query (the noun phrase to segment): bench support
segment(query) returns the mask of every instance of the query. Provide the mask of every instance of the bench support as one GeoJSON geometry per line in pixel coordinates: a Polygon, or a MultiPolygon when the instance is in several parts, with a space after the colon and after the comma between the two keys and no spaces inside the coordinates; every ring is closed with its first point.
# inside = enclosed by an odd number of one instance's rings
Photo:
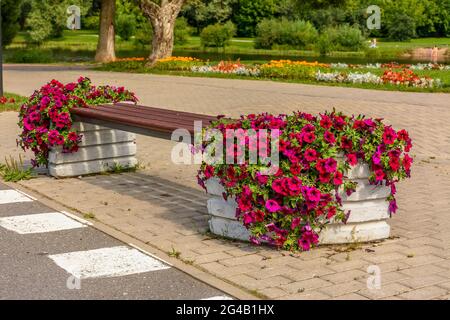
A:
{"type": "Polygon", "coordinates": [[[102,173],[117,168],[129,168],[137,166],[135,134],[123,131],[108,128],[103,126],[91,124],[83,122],[74,122],[73,128],[83,136],[77,152],[73,153],[63,153],[61,147],[57,148],[51,150],[49,156],[49,175],[60,178],[102,173]]]}

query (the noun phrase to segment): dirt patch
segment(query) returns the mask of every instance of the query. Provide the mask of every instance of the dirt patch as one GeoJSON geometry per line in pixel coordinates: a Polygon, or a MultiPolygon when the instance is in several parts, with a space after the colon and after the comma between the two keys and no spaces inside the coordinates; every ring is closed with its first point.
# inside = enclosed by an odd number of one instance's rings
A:
{"type": "Polygon", "coordinates": [[[444,62],[448,61],[450,52],[449,52],[448,48],[437,48],[437,49],[433,51],[433,48],[417,48],[415,49],[414,49],[410,52],[404,55],[404,57],[410,58],[416,60],[430,61],[435,63],[440,62],[444,62]]]}

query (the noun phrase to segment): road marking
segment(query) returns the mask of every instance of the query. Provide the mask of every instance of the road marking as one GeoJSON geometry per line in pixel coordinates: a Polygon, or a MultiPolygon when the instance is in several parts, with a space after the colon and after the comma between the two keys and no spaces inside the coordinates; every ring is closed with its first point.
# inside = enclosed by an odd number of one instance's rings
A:
{"type": "Polygon", "coordinates": [[[65,211],[61,211],[61,213],[81,223],[87,225],[91,226],[94,224],[86,220],[75,215],[65,211]]]}
{"type": "Polygon", "coordinates": [[[123,246],[91,250],[52,255],[48,255],[56,264],[77,278],[82,279],[89,278],[112,277],[122,276],[153,271],[169,269],[170,267],[162,263],[158,260],[144,254],[138,250],[123,246]]]}
{"type": "Polygon", "coordinates": [[[18,203],[21,202],[29,202],[33,201],[33,200],[22,193],[15,190],[0,190],[0,204],[18,203]]]}
{"type": "Polygon", "coordinates": [[[203,299],[200,300],[234,300],[230,297],[226,296],[216,296],[212,297],[203,299]]]}
{"type": "Polygon", "coordinates": [[[15,216],[0,218],[0,226],[20,234],[27,234],[51,232],[86,227],[86,225],[80,223],[58,212],[54,212],[52,213],[33,214],[27,215],[15,216]]]}
{"type": "Polygon", "coordinates": [[[143,249],[142,249],[136,245],[132,244],[133,243],[128,243],[128,245],[140,251],[145,254],[154,258],[171,267],[172,267],[172,264],[162,259],[147,251],[143,249]]]}

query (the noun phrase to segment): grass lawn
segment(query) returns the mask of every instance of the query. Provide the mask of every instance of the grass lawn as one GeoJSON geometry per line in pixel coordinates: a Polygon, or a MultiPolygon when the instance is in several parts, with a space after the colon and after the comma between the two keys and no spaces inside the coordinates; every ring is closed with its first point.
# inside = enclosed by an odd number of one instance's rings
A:
{"type": "Polygon", "coordinates": [[[8,102],[4,103],[0,103],[0,112],[11,111],[18,111],[23,103],[25,103],[27,99],[26,97],[21,96],[14,94],[9,93],[5,93],[3,96],[7,98],[8,102]],[[13,99],[12,102],[9,100],[13,99]]]}
{"type": "MultiPolygon", "coordinates": [[[[22,32],[17,35],[12,44],[5,49],[5,61],[19,63],[48,63],[75,62],[88,63],[93,62],[98,38],[97,32],[88,30],[65,30],[62,38],[47,41],[39,46],[30,46],[26,44],[26,34],[22,32]]],[[[354,52],[333,52],[327,57],[320,57],[317,52],[309,50],[296,50],[281,48],[276,48],[272,50],[254,49],[254,38],[234,38],[225,50],[212,48],[204,49],[198,36],[192,36],[184,45],[176,45],[174,55],[185,56],[193,56],[214,61],[225,59],[235,59],[259,61],[266,61],[272,59],[280,59],[284,57],[314,59],[326,62],[335,62],[339,61],[361,63],[366,59],[366,51],[354,52]]],[[[435,45],[447,48],[450,44],[450,38],[422,38],[404,42],[389,42],[379,38],[379,60],[394,60],[403,54],[419,47],[431,47],[435,45]]],[[[116,56],[121,57],[147,57],[151,47],[138,45],[133,40],[125,41],[116,36],[116,56]]]]}

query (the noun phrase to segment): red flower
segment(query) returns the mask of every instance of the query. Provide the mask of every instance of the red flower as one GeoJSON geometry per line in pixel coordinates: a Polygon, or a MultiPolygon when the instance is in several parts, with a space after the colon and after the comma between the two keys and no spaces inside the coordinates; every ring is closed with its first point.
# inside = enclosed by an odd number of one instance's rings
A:
{"type": "Polygon", "coordinates": [[[347,161],[351,166],[356,166],[358,162],[357,155],[355,153],[351,153],[346,155],[347,161]]]}
{"type": "Polygon", "coordinates": [[[395,130],[394,130],[390,127],[386,127],[383,134],[383,140],[386,145],[390,145],[394,143],[397,137],[395,130]]]}
{"type": "Polygon", "coordinates": [[[306,149],[304,155],[305,159],[309,162],[312,162],[316,160],[317,158],[317,154],[316,150],[312,149],[306,149]]]}
{"type": "Polygon", "coordinates": [[[352,140],[347,137],[348,136],[343,136],[341,139],[341,147],[346,150],[352,150],[353,146],[353,144],[352,140]]]}
{"type": "Polygon", "coordinates": [[[337,171],[334,176],[333,180],[333,184],[337,186],[342,185],[343,181],[343,174],[341,172],[337,171]]]}
{"type": "Polygon", "coordinates": [[[322,118],[320,122],[320,126],[323,128],[328,129],[332,126],[332,122],[330,118],[328,116],[324,115],[322,115],[322,118]]]}
{"type": "Polygon", "coordinates": [[[325,131],[324,136],[324,140],[330,144],[334,144],[336,141],[335,136],[329,131],[325,131]]]}
{"type": "Polygon", "coordinates": [[[376,169],[378,170],[375,170],[375,177],[377,182],[382,181],[383,181],[384,177],[385,177],[385,173],[380,169],[376,169]]]}

